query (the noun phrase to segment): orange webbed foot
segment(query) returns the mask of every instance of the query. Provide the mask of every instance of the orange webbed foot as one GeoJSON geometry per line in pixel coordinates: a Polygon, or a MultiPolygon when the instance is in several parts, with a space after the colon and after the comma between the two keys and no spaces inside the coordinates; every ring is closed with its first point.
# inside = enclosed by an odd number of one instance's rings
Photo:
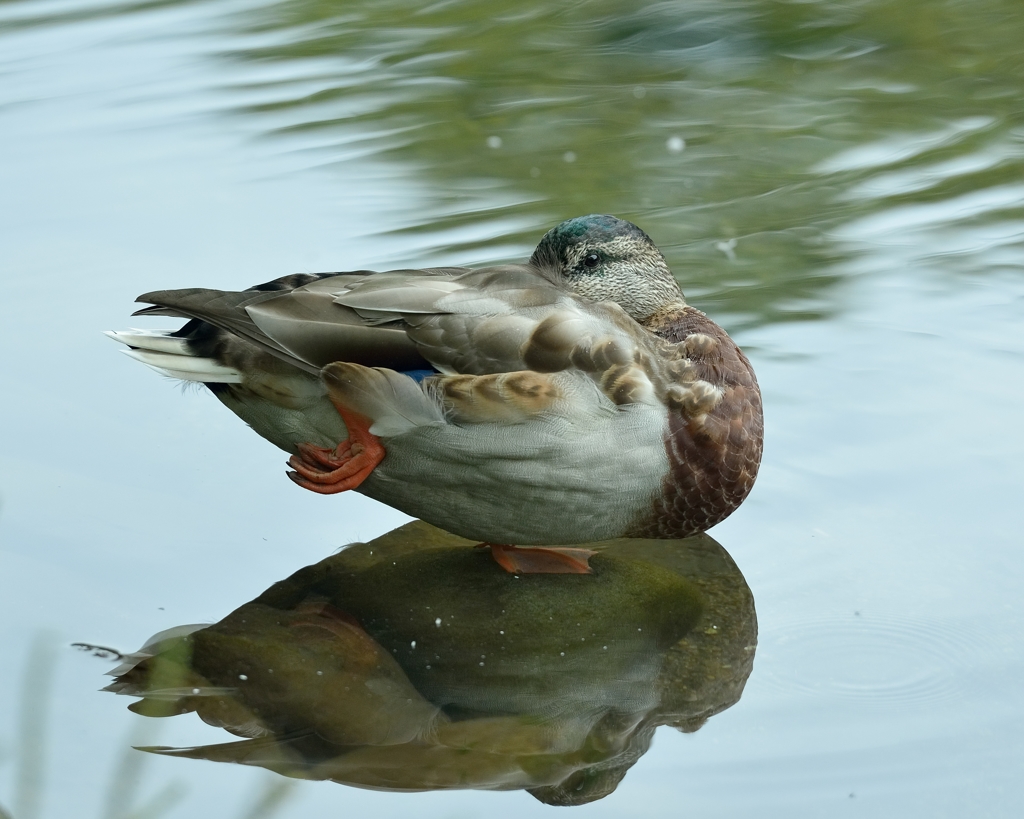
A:
{"type": "Polygon", "coordinates": [[[302,443],[297,445],[298,453],[289,459],[288,464],[295,471],[287,473],[289,478],[299,486],[320,494],[332,494],[356,488],[363,482],[383,459],[386,453],[378,437],[369,432],[370,421],[363,416],[338,408],[349,431],[349,438],[341,442],[333,449],[302,443]]]}
{"type": "Polygon", "coordinates": [[[575,547],[531,547],[523,548],[506,544],[479,544],[490,548],[493,559],[506,571],[513,574],[592,574],[593,570],[587,560],[597,552],[592,550],[575,547]]]}

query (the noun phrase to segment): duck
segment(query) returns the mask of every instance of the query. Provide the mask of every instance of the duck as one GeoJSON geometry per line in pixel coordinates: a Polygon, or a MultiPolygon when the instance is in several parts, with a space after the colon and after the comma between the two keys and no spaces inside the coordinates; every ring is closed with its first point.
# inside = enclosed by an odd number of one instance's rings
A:
{"type": "Polygon", "coordinates": [[[132,330],[109,333],[129,356],[172,378],[200,383],[258,434],[290,454],[288,475],[296,485],[318,494],[358,492],[459,536],[501,546],[562,545],[575,544],[619,538],[682,538],[707,530],[736,510],[754,485],[763,449],[763,413],[759,387],[749,359],[721,327],[687,302],[661,251],[641,227],[612,215],[594,214],[568,219],[545,233],[526,264],[289,275],[239,292],[194,288],[146,292],[135,316],[171,316],[188,320],[177,330],[132,330]]]}

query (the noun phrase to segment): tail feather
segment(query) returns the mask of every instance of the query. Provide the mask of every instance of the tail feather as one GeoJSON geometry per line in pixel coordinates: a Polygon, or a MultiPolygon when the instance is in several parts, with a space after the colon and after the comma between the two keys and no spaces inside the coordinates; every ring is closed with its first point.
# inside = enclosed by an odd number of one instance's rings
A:
{"type": "Polygon", "coordinates": [[[243,383],[243,375],[235,369],[221,365],[212,359],[130,348],[121,352],[161,373],[180,380],[207,383],[243,383]]]}
{"type": "MultiPolygon", "coordinates": [[[[255,345],[290,364],[316,375],[322,366],[338,360],[354,361],[369,366],[383,364],[400,369],[430,368],[393,315],[387,322],[366,321],[354,311],[335,302],[333,293],[322,289],[308,290],[301,288],[284,295],[276,290],[251,290],[236,292],[191,288],[146,293],[136,301],[155,303],[155,307],[144,308],[133,315],[177,315],[198,319],[255,345]]],[[[327,280],[349,280],[348,276],[332,276],[327,280]]]]}
{"type": "MultiPolygon", "coordinates": [[[[317,774],[324,767],[314,758],[307,761],[313,747],[321,750],[325,743],[314,736],[312,731],[306,730],[286,734],[211,745],[186,747],[148,746],[135,746],[137,750],[158,755],[259,766],[292,777],[311,779],[328,779],[328,773],[317,774]],[[313,745],[304,749],[303,745],[313,745]]],[[[335,754],[343,750],[337,746],[326,745],[335,754]]]]}
{"type": "Polygon", "coordinates": [[[140,295],[136,301],[156,305],[136,311],[133,315],[175,315],[198,319],[237,336],[250,342],[295,366],[312,373],[317,373],[319,368],[298,358],[264,333],[252,320],[246,310],[248,306],[279,297],[279,292],[252,290],[237,292],[198,288],[187,288],[176,290],[156,291],[140,295]]]}
{"type": "Polygon", "coordinates": [[[173,335],[174,331],[164,330],[144,330],[133,328],[126,331],[106,331],[105,335],[132,348],[154,351],[177,355],[189,355],[186,339],[173,335]]]}

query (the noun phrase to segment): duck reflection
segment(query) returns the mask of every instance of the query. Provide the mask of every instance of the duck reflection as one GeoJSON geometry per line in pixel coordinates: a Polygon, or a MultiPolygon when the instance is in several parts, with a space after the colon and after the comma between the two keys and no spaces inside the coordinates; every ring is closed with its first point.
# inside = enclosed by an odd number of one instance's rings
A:
{"type": "Polygon", "coordinates": [[[384,790],[526,789],[544,803],[566,805],[587,803],[609,794],[649,745],[656,726],[668,724],[688,733],[738,700],[753,662],[757,631],[753,598],[739,570],[724,549],[706,534],[678,541],[618,540],[597,544],[591,574],[508,574],[481,547],[417,521],[364,544],[357,544],[278,583],[213,626],[182,627],[155,636],[139,653],[125,657],[106,690],[142,697],[130,710],[153,717],[193,712],[245,740],[201,747],[143,749],[160,754],[260,766],[285,775],[384,790]]]}

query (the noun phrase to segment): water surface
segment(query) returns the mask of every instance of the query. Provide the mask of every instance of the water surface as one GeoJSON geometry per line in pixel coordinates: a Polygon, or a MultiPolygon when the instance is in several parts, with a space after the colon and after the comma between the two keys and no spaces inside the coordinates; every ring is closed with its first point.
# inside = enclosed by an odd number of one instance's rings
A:
{"type": "Polygon", "coordinates": [[[298,783],[246,767],[140,756],[130,744],[191,746],[225,739],[198,719],[148,720],[125,711],[124,699],[98,693],[107,665],[65,647],[76,640],[132,651],[154,632],[184,623],[216,622],[278,580],[350,543],[378,537],[407,519],[360,497],[316,498],[286,483],[281,456],[200,391],[183,391],[124,358],[98,331],[125,327],[136,294],[179,285],[239,288],[291,272],[524,259],[546,229],[569,216],[604,211],[638,222],[663,249],[690,302],[720,321],[749,353],[764,389],[767,430],[763,473],[744,507],[712,532],[743,572],[758,607],[759,649],[741,700],[690,735],[663,728],[612,795],[574,811],[596,815],[712,815],[1019,816],[1021,759],[1021,526],[1024,275],[1024,19],[1011,0],[842,4],[753,0],[503,5],[471,3],[46,2],[11,0],[0,4],[0,220],[4,397],[0,478],[0,627],[7,673],[0,677],[0,804],[22,819],[38,816],[122,816],[149,802],[158,816],[240,816],[265,797],[282,817],[341,810],[385,816],[517,815],[546,809],[523,792],[376,793],[325,783],[298,783]]]}

